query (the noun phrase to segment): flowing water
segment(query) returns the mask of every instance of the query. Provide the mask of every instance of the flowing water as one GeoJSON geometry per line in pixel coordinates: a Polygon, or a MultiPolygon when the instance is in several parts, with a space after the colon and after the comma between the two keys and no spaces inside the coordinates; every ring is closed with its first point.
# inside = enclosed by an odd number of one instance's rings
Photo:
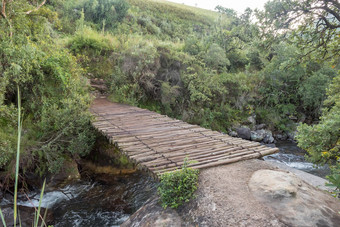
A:
{"type": "MultiPolygon", "coordinates": [[[[43,198],[42,207],[48,207],[53,213],[55,227],[100,226],[118,226],[122,223],[156,193],[156,188],[157,184],[152,178],[145,174],[141,173],[128,174],[130,175],[116,176],[104,175],[92,180],[81,180],[75,181],[64,187],[54,191],[46,192],[43,198]]],[[[31,201],[26,201],[22,197],[19,205],[31,207],[39,205],[39,192],[30,194],[31,201]]]]}
{"type": "Polygon", "coordinates": [[[289,141],[279,141],[276,145],[280,150],[280,152],[272,155],[265,156],[264,159],[267,160],[272,160],[283,163],[288,166],[296,169],[301,170],[320,177],[325,178],[326,175],[330,174],[330,170],[328,166],[329,165],[321,166],[316,166],[305,159],[306,152],[298,147],[297,147],[296,143],[289,141]]]}

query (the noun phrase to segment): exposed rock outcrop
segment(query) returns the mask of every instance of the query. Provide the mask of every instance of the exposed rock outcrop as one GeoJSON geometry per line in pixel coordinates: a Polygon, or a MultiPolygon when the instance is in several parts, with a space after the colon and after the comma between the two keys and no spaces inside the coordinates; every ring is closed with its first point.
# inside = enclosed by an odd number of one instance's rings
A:
{"type": "Polygon", "coordinates": [[[262,129],[262,130],[251,131],[251,140],[253,141],[260,142],[264,139],[266,135],[266,131],[262,129]]]}
{"type": "Polygon", "coordinates": [[[330,196],[319,190],[307,184],[293,174],[288,172],[271,170],[257,170],[252,176],[249,182],[249,187],[257,199],[272,208],[281,221],[290,226],[339,226],[340,220],[340,216],[338,213],[340,210],[340,205],[338,201],[333,200],[330,196]]]}
{"type": "Polygon", "coordinates": [[[236,129],[237,133],[237,134],[239,138],[250,140],[251,138],[251,131],[249,127],[241,127],[236,129]]]}
{"type": "Polygon", "coordinates": [[[120,227],[153,227],[157,226],[168,227],[182,226],[182,219],[175,210],[169,208],[165,209],[162,208],[157,197],[151,199],[142,207],[135,213],[126,221],[120,227]]]}
{"type": "Polygon", "coordinates": [[[251,131],[251,139],[252,141],[268,143],[269,144],[274,142],[275,141],[272,135],[272,132],[268,130],[260,129],[262,130],[251,131]]]}
{"type": "Polygon", "coordinates": [[[263,142],[269,144],[274,143],[275,141],[273,137],[272,132],[268,130],[265,130],[265,135],[263,139],[263,142]]]}

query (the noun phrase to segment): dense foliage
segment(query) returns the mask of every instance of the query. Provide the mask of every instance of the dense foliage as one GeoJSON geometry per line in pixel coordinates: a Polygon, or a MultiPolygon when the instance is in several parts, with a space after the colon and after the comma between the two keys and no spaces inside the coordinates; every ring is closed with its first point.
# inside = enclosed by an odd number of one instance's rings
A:
{"type": "Polygon", "coordinates": [[[214,12],[165,1],[151,0],[51,0],[37,10],[33,9],[37,1],[6,1],[8,16],[0,18],[0,46],[1,75],[0,88],[0,136],[1,168],[9,169],[15,144],[15,133],[13,120],[16,114],[15,99],[15,87],[18,82],[24,94],[25,119],[24,150],[30,155],[22,161],[26,165],[31,164],[42,169],[37,163],[47,163],[51,170],[56,170],[64,158],[86,154],[93,142],[88,124],[89,116],[86,110],[90,101],[83,76],[104,79],[109,86],[110,99],[151,109],[196,124],[225,132],[241,124],[247,124],[249,116],[256,116],[256,124],[264,124],[276,133],[287,133],[296,130],[296,125],[301,122],[298,139],[300,146],[307,150],[315,163],[334,162],[339,155],[339,110],[337,98],[339,94],[339,15],[339,4],[332,0],[274,0],[267,3],[263,11],[246,10],[240,16],[233,10],[218,6],[214,12]],[[31,14],[22,13],[33,10],[31,14]]]}
{"type": "Polygon", "coordinates": [[[90,125],[90,116],[87,110],[91,100],[83,76],[83,70],[77,65],[76,60],[67,50],[57,45],[54,40],[59,25],[56,13],[44,7],[30,13],[26,13],[35,8],[26,1],[9,1],[6,6],[6,17],[11,19],[7,23],[4,18],[0,19],[1,26],[0,35],[0,103],[0,169],[5,171],[0,180],[7,182],[13,175],[17,134],[16,125],[17,110],[16,103],[17,91],[15,87],[19,86],[22,94],[23,117],[21,145],[21,166],[22,180],[26,171],[34,171],[42,174],[48,172],[58,172],[62,166],[65,159],[76,158],[89,152],[93,143],[93,134],[90,125]]]}
{"type": "Polygon", "coordinates": [[[160,176],[160,184],[158,188],[158,193],[159,193],[163,209],[169,207],[176,208],[182,205],[189,200],[194,197],[194,193],[197,189],[198,183],[198,170],[189,168],[187,166],[187,162],[185,162],[180,170],[175,171],[166,173],[160,176]]]}

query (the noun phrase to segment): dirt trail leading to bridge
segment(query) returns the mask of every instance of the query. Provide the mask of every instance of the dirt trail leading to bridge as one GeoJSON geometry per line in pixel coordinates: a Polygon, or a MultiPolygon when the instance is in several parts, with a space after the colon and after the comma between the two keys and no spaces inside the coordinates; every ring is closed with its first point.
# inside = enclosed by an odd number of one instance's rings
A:
{"type": "Polygon", "coordinates": [[[199,226],[250,226],[254,227],[277,226],[339,226],[340,222],[340,215],[336,212],[340,211],[340,202],[328,194],[310,185],[288,172],[277,168],[270,164],[260,160],[248,160],[223,166],[202,170],[200,174],[199,188],[197,192],[197,198],[192,201],[178,211],[184,221],[184,226],[192,226],[192,224],[199,226]],[[264,185],[264,188],[259,188],[260,193],[267,197],[263,199],[253,192],[249,186],[249,182],[255,172],[260,172],[263,171],[278,173],[287,178],[286,185],[278,189],[274,188],[279,184],[284,181],[274,176],[274,182],[266,178],[261,182],[261,178],[257,179],[264,185]],[[285,194],[286,190],[295,190],[293,182],[298,182],[296,185],[296,191],[285,194]]]}

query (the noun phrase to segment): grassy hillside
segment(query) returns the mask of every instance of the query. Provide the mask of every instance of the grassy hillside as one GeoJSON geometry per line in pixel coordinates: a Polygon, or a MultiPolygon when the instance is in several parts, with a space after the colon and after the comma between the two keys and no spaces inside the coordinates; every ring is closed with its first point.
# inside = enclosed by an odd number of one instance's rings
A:
{"type": "Polygon", "coordinates": [[[170,19],[174,18],[183,20],[194,23],[199,23],[208,25],[212,25],[217,18],[218,20],[219,14],[213,11],[203,9],[199,8],[176,3],[168,1],[156,0],[147,0],[143,1],[137,0],[128,0],[127,2],[132,6],[138,7],[141,11],[145,13],[150,12],[156,12],[160,14],[163,18],[170,19]]]}

